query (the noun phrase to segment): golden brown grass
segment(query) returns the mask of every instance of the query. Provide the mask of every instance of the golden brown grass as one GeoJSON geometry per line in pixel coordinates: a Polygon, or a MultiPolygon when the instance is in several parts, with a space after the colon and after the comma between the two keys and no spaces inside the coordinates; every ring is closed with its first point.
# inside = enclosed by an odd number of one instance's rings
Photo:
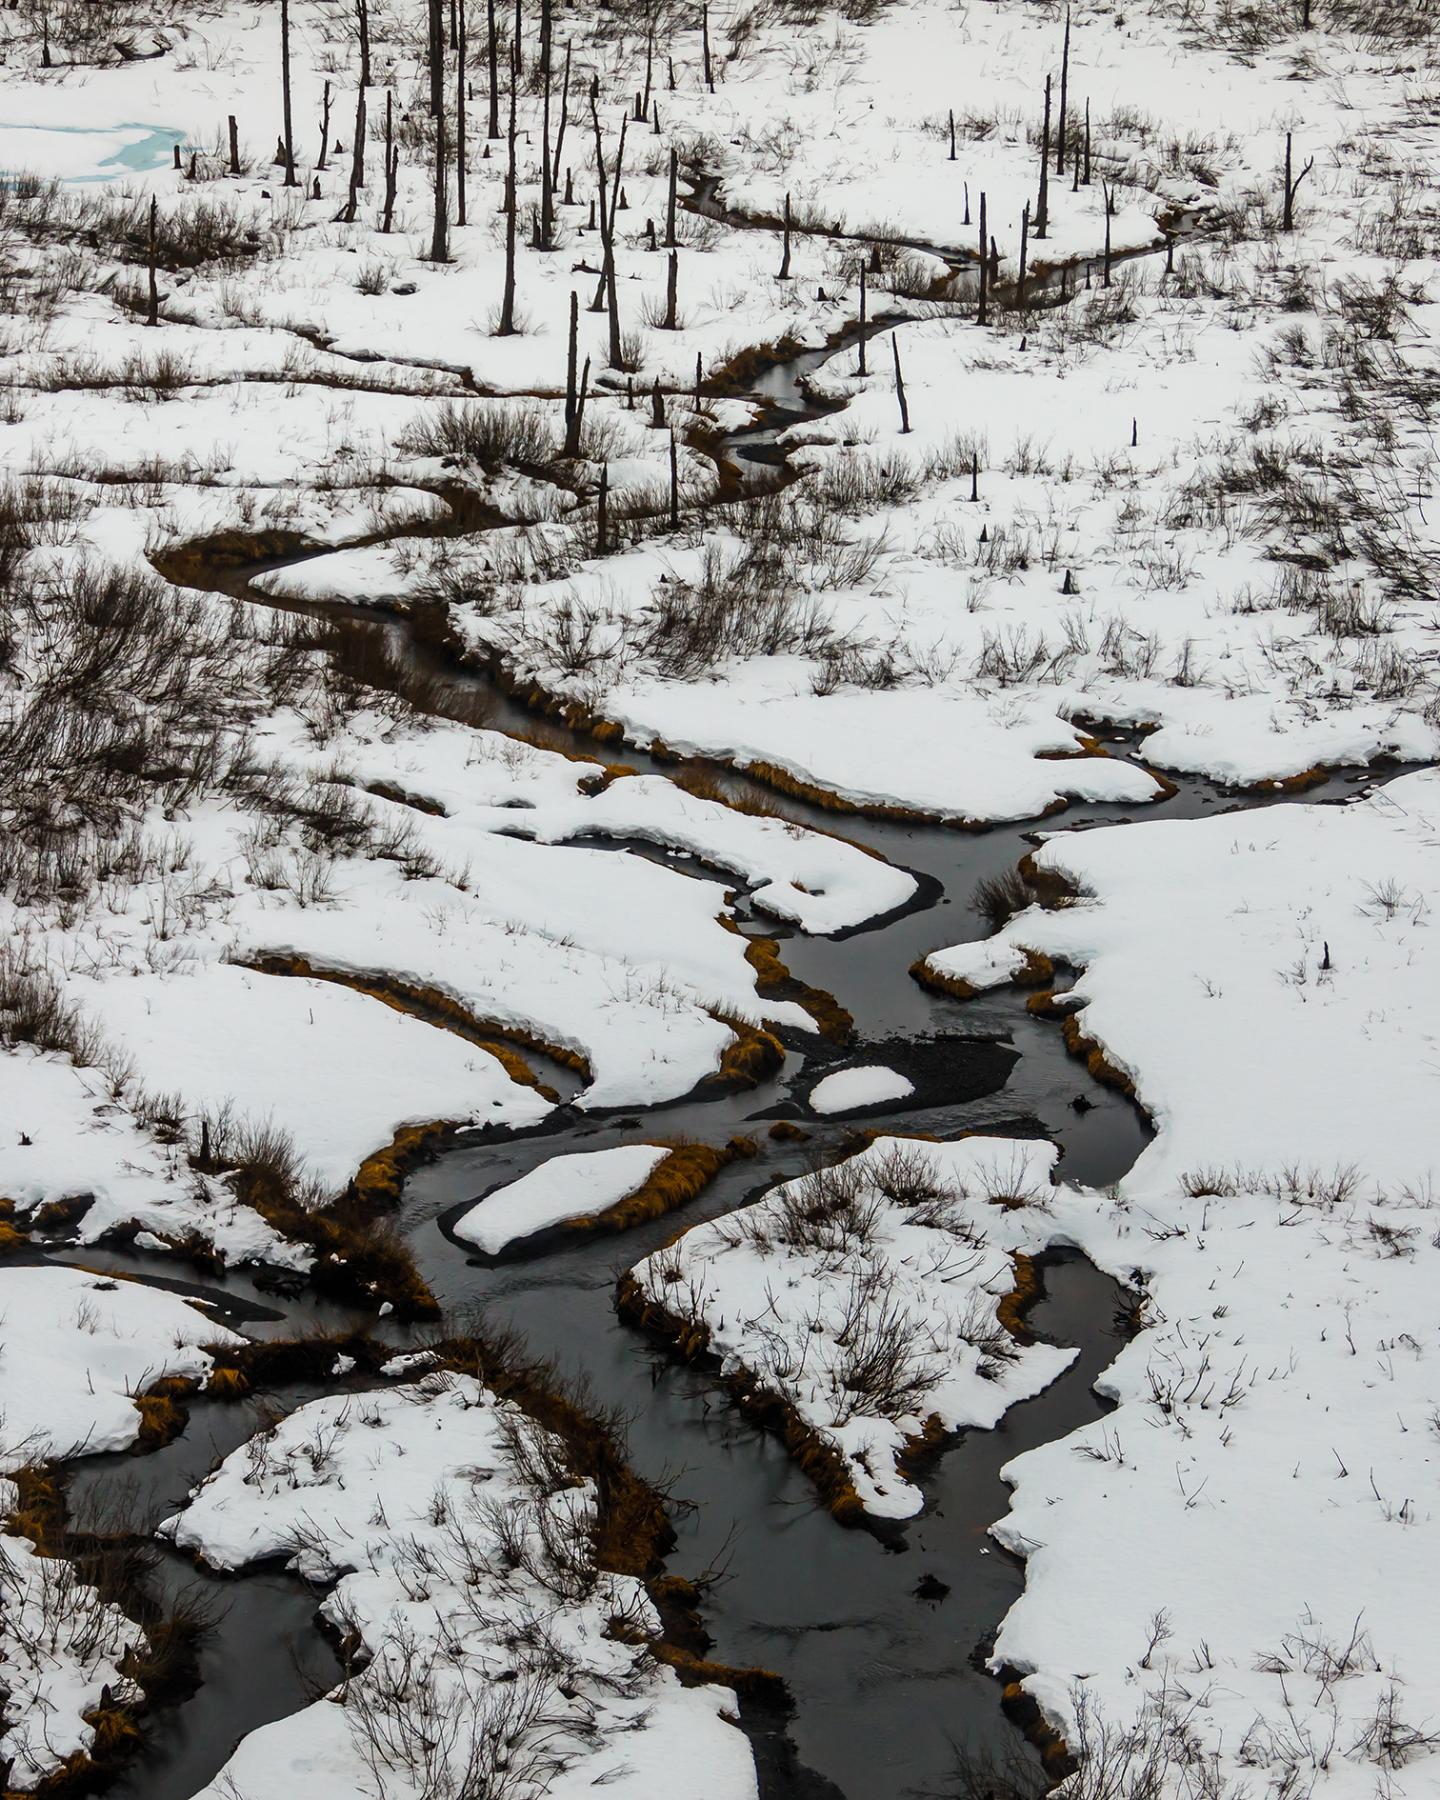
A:
{"type": "Polygon", "coordinates": [[[732,1032],[732,1039],[722,1052],[719,1068],[704,1078],[698,1086],[701,1091],[722,1087],[746,1088],[755,1086],[779,1069],[784,1061],[784,1047],[773,1033],[753,1025],[719,1009],[712,1009],[712,1014],[732,1032]]]}
{"type": "Polygon", "coordinates": [[[959,1001],[965,1001],[976,997],[979,991],[966,978],[949,975],[935,968],[923,955],[909,966],[909,974],[919,984],[926,989],[959,1001]]]}
{"type": "Polygon", "coordinates": [[[566,1228],[577,1233],[595,1232],[618,1233],[667,1214],[691,1202],[731,1161],[756,1154],[754,1140],[736,1136],[719,1148],[696,1142],[685,1142],[674,1145],[638,1188],[599,1214],[570,1220],[566,1228]]]}
{"type": "Polygon", "coordinates": [[[1015,1280],[1014,1286],[997,1304],[996,1312],[999,1322],[1006,1331],[1020,1342],[1030,1342],[1031,1336],[1024,1316],[1041,1296],[1043,1289],[1039,1268],[1034,1257],[1017,1251],[1013,1257],[1015,1280]]]}

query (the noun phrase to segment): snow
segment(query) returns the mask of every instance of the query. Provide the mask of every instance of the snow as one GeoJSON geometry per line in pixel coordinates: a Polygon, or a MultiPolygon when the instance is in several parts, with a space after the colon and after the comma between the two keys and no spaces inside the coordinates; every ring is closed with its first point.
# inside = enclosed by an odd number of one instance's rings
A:
{"type": "Polygon", "coordinates": [[[82,1243],[96,1242],[116,1226],[137,1222],[154,1243],[195,1234],[229,1263],[260,1262],[303,1269],[309,1253],[281,1238],[253,1209],[240,1203],[224,1182],[195,1173],[179,1147],[163,1145],[115,1100],[100,1070],[78,1068],[66,1059],[17,1045],[0,1060],[0,1113],[6,1128],[0,1140],[0,1189],[24,1216],[49,1203],[89,1198],[76,1230],[82,1243]]]}
{"type": "Polygon", "coordinates": [[[759,1393],[777,1392],[818,1436],[843,1458],[847,1477],[865,1509],[878,1518],[908,1518],[922,1509],[922,1492],[903,1472],[904,1454],[933,1418],[944,1431],[995,1426],[1011,1404],[1040,1392],[1074,1360],[1074,1350],[1018,1342],[999,1321],[996,1304],[1015,1286],[1012,1252],[1041,1247],[1053,1145],[977,1136],[950,1145],[883,1137],[833,1171],[784,1183],[752,1206],[693,1228],[634,1268],[643,1295],[683,1321],[702,1326],[725,1374],[740,1376],[759,1393]],[[899,1352],[892,1369],[884,1349],[893,1339],[899,1352]]]}
{"type": "MultiPolygon", "coordinates": [[[[1107,1418],[1008,1466],[1015,1499],[995,1535],[1027,1559],[1026,1593],[1003,1624],[995,1650],[1064,1726],[1074,1725],[1077,1682],[1110,1719],[1127,1724],[1167,1689],[1199,1750],[1228,1779],[1300,1767],[1318,1795],[1371,1795],[1385,1748],[1375,1723],[1393,1689],[1396,1718],[1425,1730],[1440,1677],[1435,1638],[1416,1599],[1440,1570],[1432,1493],[1437,1459],[1429,1363],[1435,1352],[1435,1019],[1440,987],[1433,923],[1440,898],[1440,775],[1429,771],[1398,778],[1347,806],[1289,804],[1255,813],[1139,825],[1049,838],[1037,861],[1067,874],[1087,896],[1056,911],[1026,910],[998,938],[1074,963],[1082,1027],[1133,1080],[1158,1134],[1114,1194],[1057,1189],[1056,1226],[1146,1297],[1146,1326],[1099,1383],[1118,1406],[1107,1418]]],[[[1005,960],[985,944],[932,955],[931,966],[980,987],[1005,978],[1005,960]]],[[[1407,1747],[1395,1792],[1427,1792],[1436,1771],[1433,1744],[1407,1747]]]]}
{"type": "MultiPolygon", "coordinates": [[[[0,1757],[5,1758],[10,1791],[30,1791],[58,1769],[70,1755],[88,1750],[95,1733],[83,1716],[103,1705],[106,1688],[116,1705],[139,1699],[137,1687],[118,1670],[128,1648],[143,1644],[143,1633],[119,1609],[101,1600],[95,1589],[75,1579],[74,1566],[62,1558],[42,1556],[26,1538],[0,1535],[0,1677],[5,1683],[4,1728],[0,1733],[0,1757]]],[[[13,1484],[0,1481],[0,1495],[9,1510],[15,1499],[13,1484]]]]}
{"type": "Polygon", "coordinates": [[[748,1742],[732,1722],[734,1695],[716,1687],[682,1688],[673,1673],[609,1627],[616,1616],[649,1633],[659,1624],[641,1583],[594,1567],[588,1534],[596,1499],[590,1483],[539,1485],[530,1476],[559,1446],[470,1377],[441,1372],[384,1393],[325,1397],[308,1403],[223,1463],[165,1528],[178,1545],[227,1570],[279,1555],[310,1580],[333,1585],[320,1610],[334,1627],[358,1632],[372,1661],[331,1695],[248,1736],[197,1800],[257,1800],[302,1784],[320,1800],[345,1800],[376,1782],[394,1799],[449,1789],[465,1769],[484,1782],[497,1767],[551,1777],[544,1790],[571,1800],[610,1783],[637,1800],[661,1800],[680,1781],[701,1800],[754,1800],[756,1783],[748,1742]]]}
{"type": "Polygon", "coordinates": [[[188,1301],[159,1289],[70,1267],[0,1267],[0,1317],[4,1318],[5,1346],[0,1358],[0,1410],[4,1433],[0,1459],[8,1470],[27,1462],[130,1448],[140,1434],[141,1418],[133,1398],[167,1377],[202,1379],[213,1363],[205,1346],[221,1348],[244,1341],[188,1301]]]}
{"type": "Polygon", "coordinates": [[[810,1091],[807,1102],[812,1110],[823,1115],[837,1114],[905,1098],[914,1092],[913,1083],[897,1071],[876,1065],[862,1065],[841,1070],[822,1079],[810,1091]]]}
{"type": "Polygon", "coordinates": [[[636,1144],[554,1156],[527,1174],[488,1195],[453,1223],[454,1235],[494,1256],[509,1244],[573,1219],[593,1218],[639,1189],[669,1152],[661,1145],[636,1144]]]}

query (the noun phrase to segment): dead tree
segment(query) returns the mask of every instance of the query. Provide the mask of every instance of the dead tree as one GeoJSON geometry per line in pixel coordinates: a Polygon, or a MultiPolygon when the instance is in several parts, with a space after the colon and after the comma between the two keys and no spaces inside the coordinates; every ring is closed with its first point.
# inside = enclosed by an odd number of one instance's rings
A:
{"type": "Polygon", "coordinates": [[[990,259],[988,249],[988,224],[987,195],[982,189],[979,205],[979,230],[980,252],[977,324],[984,328],[988,323],[988,306],[990,267],[990,259]]]}
{"type": "Polygon", "coordinates": [[[327,79],[323,86],[322,109],[322,125],[319,157],[315,167],[317,171],[326,171],[329,143],[329,130],[331,111],[331,84],[327,79]]]}
{"type": "Polygon", "coordinates": [[[516,243],[518,212],[516,107],[519,74],[517,64],[517,54],[512,44],[512,51],[507,140],[507,168],[504,193],[505,231],[505,270],[501,312],[496,335],[507,336],[515,333],[516,243]]]}
{"type": "Polygon", "coordinates": [[[487,137],[491,142],[500,138],[499,109],[498,63],[495,0],[487,0],[487,59],[489,94],[487,137]]]}
{"type": "Polygon", "coordinates": [[[383,234],[389,234],[392,230],[398,180],[399,148],[394,139],[393,116],[393,90],[387,90],[386,101],[386,131],[384,156],[385,182],[384,208],[381,229],[383,234]]]}
{"type": "Polygon", "coordinates": [[[664,329],[674,331],[678,329],[678,251],[671,251],[668,258],[667,281],[667,297],[664,329]]]}
{"type": "Polygon", "coordinates": [[[437,263],[448,262],[448,220],[447,165],[448,155],[444,85],[445,42],[443,0],[429,0],[430,36],[429,40],[431,97],[434,122],[434,198],[432,236],[430,259],[437,263]]]}
{"type": "Polygon", "coordinates": [[[364,155],[367,124],[367,102],[365,86],[357,88],[356,110],[347,203],[341,214],[342,221],[353,224],[357,216],[359,193],[364,184],[364,155]]]}
{"type": "Polygon", "coordinates": [[[544,250],[552,249],[554,226],[554,187],[550,144],[552,75],[548,46],[547,20],[549,0],[545,0],[542,10],[541,39],[542,118],[541,195],[537,234],[537,248],[544,250]]]}
{"type": "Polygon", "coordinates": [[[148,302],[146,323],[147,327],[158,327],[157,232],[157,200],[152,194],[148,215],[147,258],[148,302]]]}
{"type": "Polygon", "coordinates": [[[857,376],[864,377],[868,375],[866,351],[867,345],[867,275],[865,265],[862,261],[859,267],[859,299],[858,322],[859,336],[858,347],[857,376]]]}
{"type": "Polygon", "coordinates": [[[1034,234],[1037,240],[1044,240],[1048,235],[1049,159],[1052,107],[1052,76],[1046,75],[1039,188],[1035,218],[1034,234]]]}
{"type": "Polygon", "coordinates": [[[676,227],[678,173],[678,153],[673,146],[669,154],[669,180],[667,202],[665,247],[672,250],[677,246],[676,227]]]}
{"type": "Polygon", "coordinates": [[[790,279],[791,253],[791,200],[788,191],[784,197],[783,216],[783,239],[782,260],[778,278],[783,281],[790,279]]]}
{"type": "Polygon", "coordinates": [[[1314,168],[1314,157],[1309,158],[1297,176],[1293,174],[1293,151],[1292,134],[1287,132],[1286,138],[1283,207],[1281,229],[1285,232],[1292,232],[1294,228],[1294,203],[1296,194],[1301,184],[1314,168]]]}
{"type": "Polygon", "coordinates": [[[456,223],[463,228],[467,223],[467,79],[468,25],[465,0],[460,0],[451,18],[456,48],[456,223]]]}
{"type": "Polygon", "coordinates": [[[1058,177],[1065,174],[1068,102],[1069,70],[1071,39],[1071,10],[1067,4],[1062,54],[1058,124],[1056,136],[1057,152],[1055,171],[1058,177]]]}
{"type": "Polygon", "coordinates": [[[294,159],[291,86],[289,0],[281,0],[281,39],[282,85],[284,186],[291,187],[297,185],[294,159]]]}
{"type": "Polygon", "coordinates": [[[567,379],[564,415],[565,427],[563,454],[566,459],[579,458],[589,372],[589,358],[585,361],[583,377],[578,375],[578,296],[573,289],[570,298],[569,332],[567,356],[567,379]]]}
{"type": "Polygon", "coordinates": [[[708,18],[708,4],[703,4],[702,9],[702,48],[704,77],[708,91],[714,94],[714,84],[708,18]]]}
{"type": "Polygon", "coordinates": [[[908,434],[911,428],[906,394],[899,355],[896,335],[892,332],[891,338],[895,380],[895,390],[901,417],[901,435],[908,434]]]}
{"type": "Polygon", "coordinates": [[[609,366],[618,369],[624,363],[619,318],[618,289],[615,274],[614,235],[616,213],[618,209],[626,132],[628,118],[622,115],[610,202],[606,200],[607,183],[603,152],[603,136],[598,113],[598,80],[592,79],[590,102],[595,145],[599,216],[603,253],[600,283],[608,308],[609,336],[608,350],[609,366]]]}
{"type": "Polygon", "coordinates": [[[360,61],[359,84],[363,90],[371,84],[371,46],[370,42],[368,0],[356,0],[357,23],[360,61]]]}
{"type": "Polygon", "coordinates": [[[444,68],[445,35],[444,28],[444,0],[428,0],[427,11],[428,35],[427,62],[429,77],[429,109],[432,118],[440,119],[445,111],[444,68]]]}
{"type": "MultiPolygon", "coordinates": [[[[552,208],[554,191],[559,185],[562,151],[568,123],[568,103],[571,73],[571,44],[567,42],[563,75],[560,118],[556,134],[551,178],[552,208]]],[[[566,193],[562,204],[571,204],[569,170],[566,174],[566,193]]]]}
{"type": "Polygon", "coordinates": [[[1030,207],[1027,201],[1022,209],[1020,248],[1016,295],[1017,310],[1023,310],[1025,306],[1025,287],[1027,272],[1030,219],[1030,207]]]}
{"type": "Polygon", "coordinates": [[[672,425],[670,431],[669,454],[670,476],[670,524],[672,530],[679,530],[679,499],[678,454],[675,432],[672,425]]]}

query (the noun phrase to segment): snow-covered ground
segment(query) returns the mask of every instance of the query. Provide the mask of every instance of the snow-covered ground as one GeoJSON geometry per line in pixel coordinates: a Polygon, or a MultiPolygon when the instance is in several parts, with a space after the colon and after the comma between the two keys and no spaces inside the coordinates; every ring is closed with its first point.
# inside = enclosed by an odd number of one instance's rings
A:
{"type": "Polygon", "coordinates": [[[1072,905],[1021,912],[992,941],[934,954],[931,967],[981,990],[1007,978],[1028,948],[1075,966],[1079,1029],[1134,1086],[1158,1136],[1110,1194],[1056,1189],[1051,1229],[1143,1294],[1142,1329],[1100,1383],[1118,1408],[1104,1420],[1009,1465],[1015,1499],[996,1536],[1026,1559],[1026,1594],[1003,1624],[995,1651],[1073,1736],[1081,1700],[1174,1752],[1166,1793],[1206,1766],[1235,1792],[1256,1779],[1329,1795],[1430,1793],[1440,1772],[1435,1710],[1440,1665],[1423,1595],[1440,1575],[1440,1528],[1432,1501],[1439,1454],[1430,1361],[1436,1354],[1436,1013],[1440,991],[1434,924],[1440,901],[1440,778],[1430,771],[1394,780],[1361,800],[1051,837],[1036,858],[1080,890],[1072,905]]]}
{"type": "Polygon", "coordinates": [[[1000,1318],[998,1303],[1018,1287],[1013,1253],[1041,1248],[1053,1145],[980,1137],[938,1145],[882,1137],[849,1162],[781,1185],[759,1202],[692,1229],[632,1271],[642,1297],[676,1333],[693,1332],[755,1405],[774,1395],[841,1462],[842,1473],[823,1477],[830,1501],[855,1499],[876,1518],[906,1518],[919,1510],[923,1498],[905,1471],[906,1455],[942,1432],[995,1425],[1008,1406],[1041,1390],[1071,1362],[1075,1352],[1019,1341],[1000,1318]]]}
{"type": "Polygon", "coordinates": [[[313,1705],[247,1736],[203,1795],[218,1800],[261,1800],[299,1785],[323,1800],[514,1790],[578,1798],[602,1785],[640,1800],[661,1800],[681,1779],[698,1800],[752,1800],[757,1791],[749,1744],[733,1721],[735,1695],[717,1686],[685,1687],[647,1648],[660,1623],[641,1581],[597,1566],[592,1538],[598,1501],[593,1482],[575,1480],[558,1440],[469,1376],[438,1372],[385,1393],[317,1399],[229,1458],[165,1527],[177,1543],[224,1570],[280,1555],[310,1580],[330,1586],[321,1612],[350,1642],[358,1671],[313,1705]]]}

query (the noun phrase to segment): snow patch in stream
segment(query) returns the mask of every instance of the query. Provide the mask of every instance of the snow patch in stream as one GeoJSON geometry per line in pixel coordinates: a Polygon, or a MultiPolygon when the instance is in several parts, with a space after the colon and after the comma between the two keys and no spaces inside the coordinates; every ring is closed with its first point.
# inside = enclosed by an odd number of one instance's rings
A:
{"type": "Polygon", "coordinates": [[[664,1146],[640,1144],[556,1156],[479,1202],[454,1223],[453,1234],[488,1254],[497,1254],[512,1243],[573,1219],[593,1218],[637,1190],[669,1152],[664,1146]]]}
{"type": "Polygon", "coordinates": [[[814,1112],[829,1116],[902,1099],[914,1093],[913,1083],[900,1072],[878,1065],[862,1065],[841,1070],[824,1078],[810,1091],[808,1103],[814,1112]]]}

